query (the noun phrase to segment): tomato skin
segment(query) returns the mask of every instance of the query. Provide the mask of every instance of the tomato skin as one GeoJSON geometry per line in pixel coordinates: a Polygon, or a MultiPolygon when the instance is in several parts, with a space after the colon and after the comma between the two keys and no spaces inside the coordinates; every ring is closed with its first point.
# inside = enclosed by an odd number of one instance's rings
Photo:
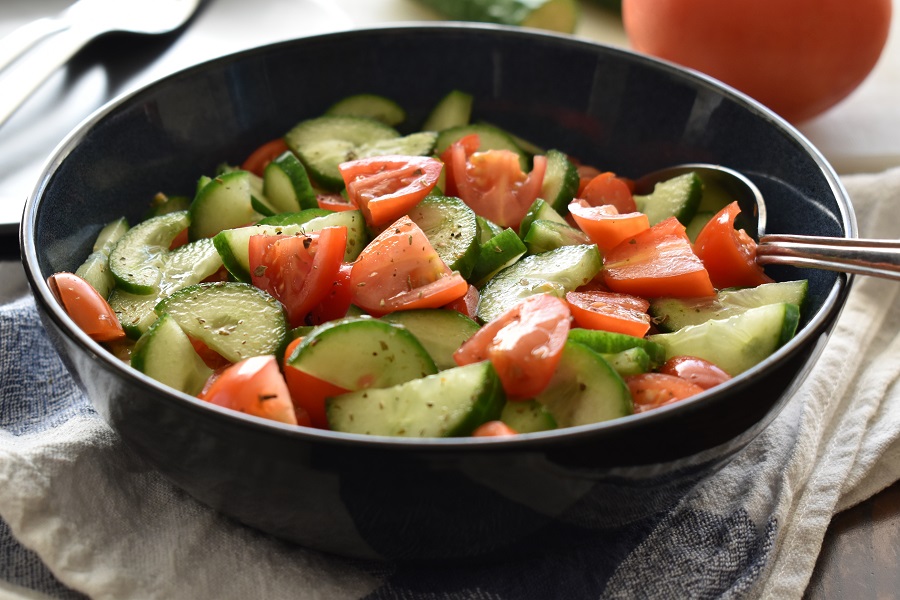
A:
{"type": "Polygon", "coordinates": [[[888,37],[892,8],[892,0],[730,0],[622,0],[623,23],[633,48],[704,72],[752,96],[790,121],[799,123],[823,112],[844,98],[862,82],[877,62],[888,37]]]}
{"type": "Polygon", "coordinates": [[[319,231],[297,236],[281,235],[255,235],[250,238],[249,249],[251,280],[254,286],[266,291],[284,304],[291,326],[296,327],[305,323],[306,318],[310,311],[327,297],[339,272],[342,263],[347,237],[346,227],[326,227],[319,231]]]}
{"type": "Polygon", "coordinates": [[[663,297],[705,297],[714,295],[715,291],[705,267],[694,252],[684,227],[673,216],[622,242],[605,254],[603,275],[605,284],[613,291],[646,298],[663,297]]]}
{"type": "Polygon", "coordinates": [[[86,281],[73,273],[62,272],[49,276],[48,284],[57,300],[61,303],[66,312],[79,328],[92,339],[99,342],[109,342],[124,338],[125,334],[117,316],[106,300],[86,281]]]}
{"type": "Polygon", "coordinates": [[[465,295],[449,303],[443,307],[450,310],[455,310],[472,319],[476,318],[477,307],[480,295],[477,288],[470,284],[465,295]]]}
{"type": "Polygon", "coordinates": [[[603,172],[592,178],[580,193],[578,197],[585,200],[590,206],[614,205],[619,213],[632,213],[638,211],[629,185],[611,172],[603,172]]]}
{"type": "Polygon", "coordinates": [[[569,204],[569,212],[575,223],[602,251],[607,252],[623,241],[650,228],[649,219],[646,214],[634,211],[622,214],[613,205],[590,206],[586,200],[577,199],[569,204]]]}
{"type": "Polygon", "coordinates": [[[203,399],[214,404],[256,416],[294,425],[298,422],[288,389],[274,356],[266,355],[248,358],[224,369],[203,394],[203,399]]]}
{"type": "Polygon", "coordinates": [[[207,366],[215,371],[223,369],[232,364],[218,353],[210,348],[201,340],[193,338],[189,338],[191,344],[194,350],[207,366]]]}
{"type": "Polygon", "coordinates": [[[496,370],[508,397],[513,400],[533,397],[543,391],[549,383],[558,365],[571,323],[571,314],[565,301],[546,293],[527,297],[485,325],[466,341],[454,354],[454,361],[461,366],[489,359],[496,370]]]}
{"type": "Polygon", "coordinates": [[[443,166],[440,161],[430,157],[420,156],[398,156],[393,155],[371,157],[346,162],[339,165],[339,170],[344,180],[349,200],[361,210],[367,223],[374,227],[391,223],[408,212],[434,188],[440,176],[443,166]]]}
{"type": "Polygon", "coordinates": [[[610,331],[642,338],[650,330],[651,320],[648,311],[650,304],[647,300],[634,296],[601,291],[576,291],[567,293],[565,297],[570,309],[575,325],[583,328],[610,331]]]}
{"type": "Polygon", "coordinates": [[[632,396],[635,413],[645,412],[649,410],[677,402],[704,391],[703,387],[677,376],[663,373],[650,372],[625,377],[625,381],[632,396]]]}
{"type": "Polygon", "coordinates": [[[705,389],[709,389],[730,380],[731,376],[722,369],[706,360],[700,358],[688,356],[677,356],[666,361],[658,370],[661,373],[678,376],[705,389]]]}
{"type": "Polygon", "coordinates": [[[366,246],[353,264],[350,275],[353,303],[374,316],[381,316],[390,312],[418,308],[439,308],[465,295],[469,285],[458,272],[451,271],[436,252],[422,230],[407,216],[403,216],[388,227],[366,246]]]}
{"type": "Polygon", "coordinates": [[[485,422],[476,428],[471,435],[474,437],[499,437],[514,436],[518,434],[516,431],[503,422],[498,420],[485,422]]]}
{"type": "Polygon", "coordinates": [[[289,149],[286,143],[282,138],[278,138],[265,143],[252,152],[241,165],[242,170],[250,171],[258,176],[262,177],[266,166],[271,162],[289,149]]]}
{"type": "Polygon", "coordinates": [[[339,395],[350,391],[330,383],[291,366],[287,365],[284,370],[284,375],[293,405],[296,411],[303,411],[308,417],[311,426],[322,429],[328,429],[325,402],[327,398],[339,395]]]}
{"type": "Polygon", "coordinates": [[[704,264],[714,286],[718,288],[737,287],[752,287],[774,281],[764,273],[762,267],[756,263],[756,242],[743,230],[735,230],[734,225],[735,218],[740,212],[737,202],[732,202],[713,217],[698,234],[694,244],[695,252],[704,264]]]}
{"type": "Polygon", "coordinates": [[[316,198],[317,206],[322,209],[336,212],[353,210],[357,210],[357,206],[351,201],[339,193],[328,193],[326,194],[317,194],[316,198]]]}
{"type": "Polygon", "coordinates": [[[352,302],[352,291],[350,281],[352,265],[348,263],[342,263],[332,283],[329,291],[319,304],[312,308],[306,319],[310,325],[317,325],[346,316],[352,302]]]}

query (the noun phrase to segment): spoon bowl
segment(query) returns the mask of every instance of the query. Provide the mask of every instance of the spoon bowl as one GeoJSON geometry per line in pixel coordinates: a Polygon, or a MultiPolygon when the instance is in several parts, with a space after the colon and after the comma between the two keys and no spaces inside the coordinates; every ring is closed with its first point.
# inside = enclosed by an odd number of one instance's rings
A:
{"type": "Polygon", "coordinates": [[[766,207],[762,192],[747,176],[722,165],[699,163],[688,163],[665,168],[651,172],[635,181],[635,192],[643,194],[651,192],[655,184],[688,172],[695,172],[703,182],[706,189],[712,189],[738,202],[741,212],[735,226],[743,230],[757,242],[756,261],[762,265],[790,265],[872,276],[900,281],[900,241],[816,236],[766,234],[766,207]]]}

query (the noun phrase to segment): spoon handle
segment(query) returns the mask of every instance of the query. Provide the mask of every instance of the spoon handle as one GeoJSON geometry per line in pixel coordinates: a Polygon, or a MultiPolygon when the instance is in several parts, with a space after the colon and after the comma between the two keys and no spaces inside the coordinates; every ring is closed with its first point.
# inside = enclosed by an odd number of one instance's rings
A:
{"type": "Polygon", "coordinates": [[[859,239],[785,235],[766,235],[761,238],[757,248],[757,263],[764,265],[773,264],[786,264],[879,277],[900,281],[900,240],[859,239]]]}

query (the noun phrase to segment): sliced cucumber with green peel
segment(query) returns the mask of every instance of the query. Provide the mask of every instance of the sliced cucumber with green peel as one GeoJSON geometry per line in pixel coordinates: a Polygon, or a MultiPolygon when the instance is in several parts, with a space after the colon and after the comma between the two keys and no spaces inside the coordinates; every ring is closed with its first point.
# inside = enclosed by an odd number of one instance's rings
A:
{"type": "Polygon", "coordinates": [[[695,242],[697,237],[702,230],[716,214],[716,213],[704,211],[698,211],[686,226],[686,234],[692,243],[695,242]]]}
{"type": "Polygon", "coordinates": [[[519,234],[523,241],[531,226],[536,220],[546,220],[561,224],[568,225],[564,217],[546,201],[539,196],[531,205],[519,225],[519,234]]]}
{"type": "Polygon", "coordinates": [[[263,186],[262,193],[275,210],[275,214],[297,212],[303,209],[317,208],[316,194],[313,188],[305,168],[298,158],[291,151],[286,151],[267,165],[263,174],[263,186]]]}
{"type": "Polygon", "coordinates": [[[568,206],[578,191],[580,179],[576,166],[568,158],[566,154],[554,149],[550,149],[546,153],[547,166],[542,185],[540,195],[553,209],[562,214],[568,213],[568,206]]]}
{"type": "Polygon", "coordinates": [[[128,221],[124,217],[115,220],[104,226],[99,233],[92,248],[92,252],[76,270],[74,273],[86,281],[104,298],[108,298],[115,285],[115,279],[112,274],[109,265],[109,256],[114,246],[129,229],[128,221]]]}
{"type": "Polygon", "coordinates": [[[567,340],[558,366],[547,388],[535,398],[540,403],[548,409],[560,427],[567,427],[592,424],[630,415],[633,411],[631,395],[627,386],[621,376],[597,353],[586,346],[567,340]]]}
{"type": "Polygon", "coordinates": [[[368,93],[362,93],[346,97],[333,104],[325,111],[325,115],[338,116],[363,117],[374,119],[395,128],[406,120],[406,113],[402,106],[395,101],[384,96],[368,93]]]}
{"type": "Polygon", "coordinates": [[[223,174],[211,179],[198,192],[190,207],[190,220],[189,237],[193,240],[212,237],[224,230],[246,225],[260,219],[263,215],[256,210],[253,205],[254,194],[253,190],[252,173],[239,170],[223,174]]]}
{"type": "Polygon", "coordinates": [[[454,310],[436,309],[417,309],[413,310],[398,311],[384,315],[381,319],[407,328],[423,346],[434,361],[437,368],[443,370],[457,366],[453,358],[454,352],[479,329],[479,325],[472,319],[454,310]]]}
{"type": "Polygon", "coordinates": [[[596,245],[581,245],[577,246],[566,246],[540,254],[527,256],[501,271],[487,282],[481,291],[477,311],[478,318],[483,322],[487,322],[498,316],[525,297],[542,293],[548,293],[560,297],[591,281],[602,270],[602,258],[596,245]]]}
{"type": "Polygon", "coordinates": [[[644,195],[635,195],[634,199],[638,210],[646,214],[652,226],[674,215],[683,225],[688,225],[697,212],[703,192],[703,186],[702,182],[695,172],[689,172],[658,183],[650,194],[644,195]]]}
{"type": "Polygon", "coordinates": [[[500,420],[507,425],[517,433],[530,433],[555,429],[559,426],[550,411],[542,404],[533,399],[522,401],[507,401],[500,415],[500,420]]]}
{"type": "Polygon", "coordinates": [[[154,309],[158,315],[168,314],[176,321],[183,331],[191,337],[199,340],[231,362],[235,363],[246,358],[259,355],[281,355],[289,338],[289,329],[283,306],[269,294],[250,285],[236,282],[218,282],[192,285],[178,291],[161,301],[154,309]]]}
{"type": "Polygon", "coordinates": [[[436,155],[440,155],[453,143],[470,134],[477,134],[479,138],[479,144],[478,151],[495,150],[509,150],[519,155],[520,167],[527,173],[529,169],[529,158],[509,133],[498,127],[481,123],[474,123],[467,125],[453,127],[439,132],[436,139],[434,151],[436,155]]]}
{"type": "Polygon", "coordinates": [[[728,289],[720,290],[715,297],[697,299],[659,298],[650,300],[649,313],[653,318],[658,329],[662,332],[670,332],[692,325],[697,325],[712,319],[722,319],[737,315],[750,309],[770,304],[785,302],[798,305],[801,309],[805,304],[808,291],[808,280],[803,280],[768,283],[750,288],[728,289]]]}
{"type": "Polygon", "coordinates": [[[174,196],[170,196],[160,192],[155,195],[151,201],[150,207],[144,218],[146,219],[177,211],[188,210],[191,202],[191,198],[179,195],[174,196]]]}
{"type": "Polygon", "coordinates": [[[530,224],[528,231],[523,240],[529,254],[538,254],[566,246],[592,244],[591,239],[582,231],[567,224],[548,220],[538,219],[530,224]]]}
{"type": "Polygon", "coordinates": [[[580,11],[579,6],[575,0],[457,0],[450,2],[446,0],[419,0],[424,4],[433,8],[449,20],[486,22],[525,27],[537,28],[566,33],[573,33],[578,22],[580,11]]]}
{"type": "Polygon", "coordinates": [[[385,388],[438,372],[433,359],[415,336],[406,328],[384,320],[367,317],[350,317],[321,325],[310,332],[287,359],[288,365],[347,390],[357,390],[365,388],[385,388]]]}
{"type": "Polygon", "coordinates": [[[307,208],[294,212],[285,212],[270,216],[259,220],[255,225],[271,225],[275,226],[296,225],[301,225],[315,218],[330,215],[333,211],[317,208],[307,208]]]}
{"type": "Polygon", "coordinates": [[[648,339],[663,346],[666,350],[666,359],[678,356],[691,356],[708,360],[734,377],[754,366],[769,356],[794,336],[798,327],[800,310],[796,304],[778,303],[750,309],[738,315],[723,319],[710,320],[701,324],[688,326],[673,332],[650,335],[648,339]]]}
{"type": "Polygon", "coordinates": [[[178,211],[149,219],[129,229],[119,240],[111,250],[109,260],[110,269],[118,287],[125,291],[136,294],[154,294],[158,292],[163,268],[169,253],[169,247],[176,236],[189,226],[191,219],[187,211],[178,211]]]}
{"type": "Polygon", "coordinates": [[[460,273],[464,278],[468,278],[477,259],[480,248],[478,241],[478,228],[474,211],[458,198],[439,196],[428,196],[409,212],[408,216],[421,228],[439,256],[449,268],[460,273]]]}
{"type": "Polygon", "coordinates": [[[571,328],[567,340],[585,345],[601,355],[612,355],[627,351],[632,348],[640,348],[649,355],[649,368],[655,368],[666,361],[666,351],[664,347],[647,339],[621,333],[581,328],[571,328]]]}
{"type": "Polygon", "coordinates": [[[510,228],[501,231],[482,244],[479,249],[479,254],[469,278],[470,282],[480,289],[487,281],[503,269],[512,265],[527,253],[527,248],[516,232],[510,228]]]}
{"type": "Polygon", "coordinates": [[[479,243],[483,244],[484,243],[502,232],[504,228],[479,215],[476,215],[476,220],[478,227],[478,235],[479,243]]]}
{"type": "Polygon", "coordinates": [[[634,347],[615,353],[600,354],[620,376],[627,376],[645,373],[651,370],[651,361],[650,356],[644,348],[638,347],[634,347]]]}
{"type": "Polygon", "coordinates": [[[213,372],[203,361],[194,349],[189,338],[171,316],[163,314],[135,344],[131,359],[131,367],[168,386],[195,397],[202,389],[213,372]]]}
{"type": "Polygon", "coordinates": [[[455,127],[467,125],[470,123],[473,99],[471,94],[458,90],[452,90],[439,101],[432,110],[422,127],[426,131],[434,131],[438,132],[455,127]]]}
{"type": "Polygon", "coordinates": [[[335,431],[371,435],[424,438],[462,436],[470,435],[479,424],[499,418],[505,399],[500,380],[490,362],[484,361],[461,367],[457,367],[390,387],[379,389],[365,389],[340,395],[326,400],[326,410],[329,427],[335,431]]]}

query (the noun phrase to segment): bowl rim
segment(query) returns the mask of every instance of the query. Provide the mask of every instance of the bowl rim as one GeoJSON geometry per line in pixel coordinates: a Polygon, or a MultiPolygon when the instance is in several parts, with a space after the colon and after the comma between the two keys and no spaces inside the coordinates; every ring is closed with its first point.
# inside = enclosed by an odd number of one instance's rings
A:
{"type": "Polygon", "coordinates": [[[840,272],[819,310],[793,338],[766,359],[722,385],[675,404],[603,422],[506,437],[408,438],[345,433],[285,424],[242,413],[214,405],[164,385],[125,364],[78,328],[55,299],[40,269],[35,239],[37,214],[41,199],[55,173],[81,141],[108,116],[175,79],[284,47],[298,46],[334,38],[401,33],[461,32],[465,35],[486,34],[545,40],[626,56],[630,60],[646,63],[675,77],[691,80],[695,84],[725,95],[780,130],[802,148],[818,166],[836,199],[846,237],[857,237],[856,218],[848,195],[835,171],[818,149],[794,126],[751,97],[720,81],[698,71],[624,48],[603,43],[580,36],[494,24],[446,22],[405,22],[317,34],[262,45],[219,56],[175,71],[110,100],[79,123],[56,147],[44,162],[37,181],[25,204],[19,232],[21,259],[35,299],[60,331],[105,368],[143,388],[191,411],[201,411],[209,417],[235,425],[260,429],[271,435],[280,435],[339,445],[436,451],[473,450],[512,450],[572,441],[586,437],[601,436],[610,431],[620,434],[677,415],[686,415],[701,410],[703,405],[744,386],[771,369],[773,365],[797,353],[811,338],[824,332],[842,310],[853,276],[840,272]]]}

